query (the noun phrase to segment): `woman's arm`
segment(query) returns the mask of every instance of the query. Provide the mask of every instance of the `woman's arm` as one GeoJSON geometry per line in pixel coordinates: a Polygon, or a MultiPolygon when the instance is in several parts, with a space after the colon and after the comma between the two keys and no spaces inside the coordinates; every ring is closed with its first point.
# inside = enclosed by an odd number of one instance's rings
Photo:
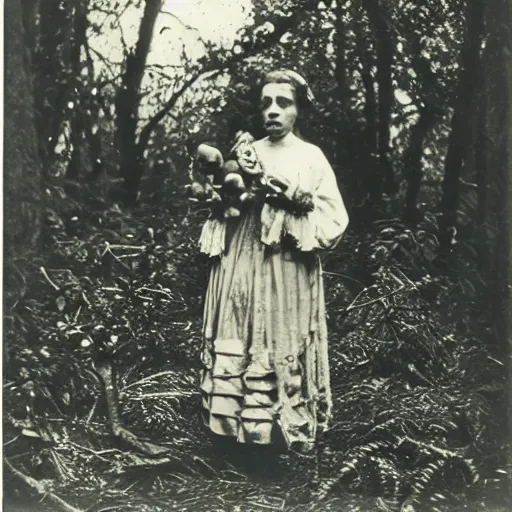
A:
{"type": "Polygon", "coordinates": [[[336,181],[334,172],[323,152],[317,146],[309,146],[311,153],[306,156],[311,163],[311,168],[306,171],[308,179],[303,180],[293,185],[289,184],[288,188],[276,196],[267,199],[267,204],[262,213],[263,228],[262,233],[262,241],[269,245],[277,245],[285,234],[296,240],[297,248],[303,251],[334,248],[338,243],[347,227],[349,221],[347,212],[336,181]]]}
{"type": "Polygon", "coordinates": [[[316,226],[316,231],[315,235],[319,248],[326,249],[332,248],[339,242],[349,223],[349,219],[347,211],[338,186],[334,172],[323,152],[317,147],[317,152],[318,178],[315,190],[313,196],[314,209],[311,215],[316,226]]]}

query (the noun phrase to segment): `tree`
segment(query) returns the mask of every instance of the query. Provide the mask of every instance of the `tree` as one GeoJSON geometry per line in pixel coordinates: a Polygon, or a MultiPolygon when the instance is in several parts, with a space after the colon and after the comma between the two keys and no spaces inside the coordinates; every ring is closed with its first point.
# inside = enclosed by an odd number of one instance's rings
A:
{"type": "Polygon", "coordinates": [[[377,120],[376,124],[377,140],[378,168],[374,180],[375,186],[372,190],[371,200],[379,200],[382,192],[397,193],[397,188],[392,165],[390,161],[390,144],[391,116],[394,98],[393,75],[394,51],[395,42],[392,34],[390,9],[388,3],[383,1],[363,0],[363,4],[371,25],[375,42],[376,64],[376,81],[378,88],[377,120]]]}
{"type": "Polygon", "coordinates": [[[119,153],[121,174],[125,184],[126,199],[129,204],[135,204],[145,165],[143,156],[151,136],[161,121],[166,118],[195,83],[202,77],[210,78],[231,70],[234,66],[248,58],[259,54],[264,50],[277,43],[284,34],[294,28],[298,22],[317,6],[317,2],[310,0],[302,0],[298,5],[294,5],[289,15],[275,14],[270,18],[274,29],[268,33],[260,31],[261,27],[249,27],[242,31],[235,45],[240,51],[226,50],[222,48],[213,48],[195,64],[188,63],[181,84],[171,96],[141,128],[137,138],[138,112],[140,101],[140,88],[156,19],[161,5],[161,0],[147,0],[139,31],[139,38],[134,51],[128,53],[120,87],[116,96],[116,147],[119,153]]]}
{"type": "Polygon", "coordinates": [[[369,198],[376,199],[380,197],[381,189],[381,177],[378,173],[378,97],[375,90],[375,85],[372,70],[376,64],[376,58],[368,28],[363,17],[359,15],[356,27],[356,34],[360,64],[360,70],[361,80],[364,87],[364,105],[363,109],[364,129],[359,146],[359,160],[362,173],[366,180],[361,179],[357,196],[362,199],[363,207],[373,204],[369,198]]]}
{"type": "Polygon", "coordinates": [[[30,74],[30,56],[25,45],[24,32],[22,22],[22,10],[20,1],[11,1],[6,3],[5,10],[6,49],[5,74],[5,149],[4,198],[5,202],[4,219],[4,232],[5,254],[7,258],[6,265],[12,263],[17,257],[37,248],[41,227],[42,197],[41,163],[37,149],[37,138],[34,121],[34,100],[30,74]]]}
{"type": "MultiPolygon", "coordinates": [[[[4,149],[4,281],[4,314],[8,314],[24,292],[27,254],[32,254],[39,246],[41,229],[42,199],[41,162],[39,156],[33,110],[34,102],[30,71],[30,56],[25,45],[21,1],[8,1],[5,6],[5,44],[4,149]]],[[[6,340],[3,347],[5,364],[8,359],[8,349],[6,340]]]]}
{"type": "Polygon", "coordinates": [[[143,171],[143,148],[136,141],[136,136],[140,98],[140,89],[153,34],[155,23],[161,8],[162,0],[146,0],[143,14],[139,30],[139,36],[135,49],[127,53],[124,73],[115,99],[116,113],[116,145],[120,159],[120,171],[125,183],[126,193],[126,199],[128,203],[135,204],[143,171]]]}
{"type": "Polygon", "coordinates": [[[44,175],[48,177],[55,159],[55,149],[69,110],[68,106],[72,96],[77,77],[75,73],[79,70],[80,52],[76,53],[75,32],[78,17],[84,16],[86,0],[73,0],[69,2],[58,0],[51,0],[40,2],[25,0],[25,26],[33,62],[32,72],[34,88],[36,122],[40,152],[44,175]]]}
{"type": "Polygon", "coordinates": [[[442,254],[448,253],[452,244],[454,229],[456,229],[460,190],[459,182],[464,164],[464,155],[467,155],[467,143],[472,140],[471,127],[471,112],[475,101],[476,85],[475,77],[479,75],[480,63],[480,54],[482,43],[484,24],[483,10],[484,6],[483,0],[468,0],[466,14],[466,34],[460,58],[460,71],[456,94],[456,99],[451,124],[448,150],[445,163],[445,170],[440,208],[442,212],[442,216],[440,228],[440,249],[442,254]]]}
{"type": "Polygon", "coordinates": [[[409,39],[410,49],[410,55],[412,55],[412,68],[419,78],[419,92],[415,102],[419,105],[418,120],[410,129],[409,143],[404,152],[403,165],[407,182],[403,217],[406,223],[414,225],[420,218],[417,204],[424,172],[422,162],[425,141],[437,122],[442,118],[443,110],[447,108],[448,96],[436,74],[432,71],[430,62],[423,54],[421,34],[416,33],[409,39]]]}
{"type": "MultiPolygon", "coordinates": [[[[487,105],[485,122],[486,142],[485,184],[479,183],[486,188],[485,198],[486,238],[489,297],[493,305],[495,336],[499,348],[508,362],[509,390],[512,383],[512,289],[511,283],[512,275],[512,141],[512,8],[507,0],[485,5],[485,19],[489,32],[484,61],[485,68],[487,105]]],[[[509,393],[508,398],[508,433],[512,432],[512,401],[509,393]]],[[[508,463],[512,463],[512,449],[509,441],[508,463]]]]}
{"type": "Polygon", "coordinates": [[[74,38],[71,42],[72,46],[70,69],[73,86],[69,99],[73,106],[69,111],[69,124],[71,153],[66,170],[66,178],[77,179],[87,171],[87,179],[98,179],[103,169],[102,143],[97,128],[101,105],[98,88],[96,84],[94,64],[88,42],[87,33],[89,26],[87,0],[76,3],[74,21],[74,38]],[[81,58],[83,53],[86,59],[81,58]]]}
{"type": "Polygon", "coordinates": [[[366,43],[362,46],[358,44],[365,40],[363,20],[358,15],[354,13],[349,2],[336,2],[334,10],[335,16],[335,71],[337,108],[336,147],[338,173],[340,180],[345,186],[347,206],[352,211],[363,204],[365,200],[364,182],[368,179],[375,165],[375,156],[377,140],[376,131],[376,118],[377,112],[375,92],[371,75],[369,71],[369,65],[372,58],[371,49],[366,43]],[[359,71],[364,87],[364,105],[365,127],[361,130],[361,124],[358,120],[359,114],[354,107],[354,94],[352,88],[354,69],[354,61],[361,63],[359,71]],[[350,32],[355,32],[356,37],[351,37],[350,32]],[[360,151],[363,146],[366,150],[360,151]]]}

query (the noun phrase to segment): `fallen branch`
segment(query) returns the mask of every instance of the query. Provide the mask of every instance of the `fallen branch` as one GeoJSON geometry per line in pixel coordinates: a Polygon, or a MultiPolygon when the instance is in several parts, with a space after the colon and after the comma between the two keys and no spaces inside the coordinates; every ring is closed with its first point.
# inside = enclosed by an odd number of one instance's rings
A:
{"type": "Polygon", "coordinates": [[[179,391],[177,392],[162,392],[146,393],[132,398],[135,400],[139,400],[145,398],[158,398],[156,397],[165,398],[174,398],[189,397],[194,395],[195,393],[188,391],[179,391]]]}
{"type": "Polygon", "coordinates": [[[96,397],[90,411],[88,415],[85,423],[88,424],[91,420],[96,410],[97,405],[99,400],[98,397],[96,397]]]}
{"type": "Polygon", "coordinates": [[[380,302],[389,297],[397,294],[405,289],[405,286],[402,286],[397,289],[387,294],[372,300],[368,301],[364,303],[355,305],[353,301],[346,309],[347,312],[357,308],[366,307],[364,306],[370,305],[374,303],[380,302]]]}
{"type": "Polygon", "coordinates": [[[169,293],[162,290],[154,289],[143,286],[144,287],[139,288],[139,291],[146,291],[151,292],[156,294],[160,294],[165,296],[170,299],[173,300],[173,297],[169,293]]]}
{"type": "Polygon", "coordinates": [[[143,378],[137,381],[123,387],[120,391],[120,394],[124,392],[128,389],[150,381],[155,378],[168,375],[175,375],[176,372],[172,371],[163,371],[143,378]]]}
{"type": "Polygon", "coordinates": [[[32,489],[44,498],[48,499],[58,506],[63,510],[67,512],[84,512],[83,509],[79,509],[71,505],[55,494],[48,490],[47,486],[39,481],[21,472],[12,465],[8,459],[4,459],[4,464],[11,472],[14,475],[24,482],[32,489]]]}
{"type": "Polygon", "coordinates": [[[40,270],[43,275],[51,286],[57,291],[61,290],[60,289],[50,278],[46,271],[44,267],[40,267],[40,270]]]}
{"type": "MultiPolygon", "coordinates": [[[[422,448],[425,448],[438,454],[446,458],[462,458],[460,454],[455,451],[445,449],[437,447],[428,443],[421,442],[414,439],[408,436],[402,437],[397,437],[399,444],[406,442],[410,443],[422,448]]],[[[468,459],[463,459],[467,462],[471,461],[468,459]]]]}
{"type": "Polygon", "coordinates": [[[114,244],[109,244],[109,248],[112,249],[122,249],[139,250],[144,251],[147,247],[144,245],[134,246],[134,245],[114,244]]]}
{"type": "Polygon", "coordinates": [[[78,444],[71,441],[66,442],[72,446],[80,450],[86,451],[87,453],[91,454],[104,461],[107,462],[109,460],[101,456],[112,453],[120,454],[124,454],[124,452],[118,449],[111,449],[99,450],[97,451],[87,447],[78,444]]]}
{"type": "Polygon", "coordinates": [[[322,270],[322,274],[324,275],[328,275],[337,276],[347,279],[348,279],[361,285],[364,286],[364,283],[356,279],[344,274],[333,272],[322,270]]]}

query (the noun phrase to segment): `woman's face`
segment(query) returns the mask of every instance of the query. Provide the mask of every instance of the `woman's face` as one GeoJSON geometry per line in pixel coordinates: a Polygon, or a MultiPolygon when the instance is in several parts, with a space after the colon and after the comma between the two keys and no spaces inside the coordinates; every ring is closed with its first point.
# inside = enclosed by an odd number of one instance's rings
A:
{"type": "Polygon", "coordinates": [[[262,88],[261,99],[261,105],[264,127],[271,139],[280,139],[293,130],[298,113],[293,86],[289,84],[283,83],[269,83],[262,88]]]}

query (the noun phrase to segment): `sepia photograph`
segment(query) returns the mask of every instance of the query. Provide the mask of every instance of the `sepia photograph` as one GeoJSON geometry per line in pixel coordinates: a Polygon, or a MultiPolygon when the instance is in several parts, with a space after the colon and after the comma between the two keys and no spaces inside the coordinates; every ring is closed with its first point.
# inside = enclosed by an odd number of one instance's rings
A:
{"type": "Polygon", "coordinates": [[[4,512],[507,512],[512,502],[512,2],[502,0],[7,0],[3,1],[3,151],[2,410],[3,507],[4,512]]]}

